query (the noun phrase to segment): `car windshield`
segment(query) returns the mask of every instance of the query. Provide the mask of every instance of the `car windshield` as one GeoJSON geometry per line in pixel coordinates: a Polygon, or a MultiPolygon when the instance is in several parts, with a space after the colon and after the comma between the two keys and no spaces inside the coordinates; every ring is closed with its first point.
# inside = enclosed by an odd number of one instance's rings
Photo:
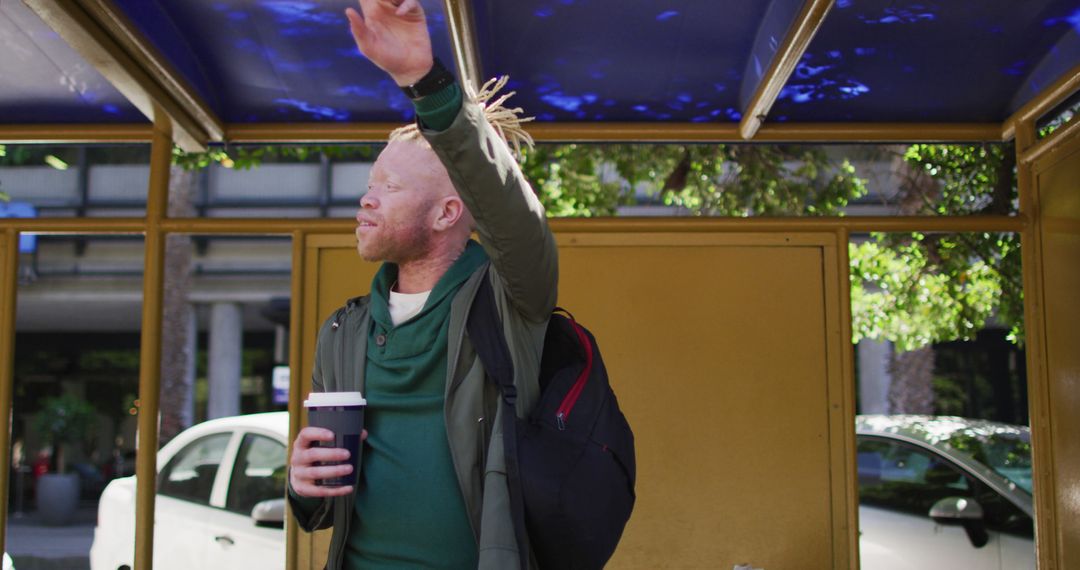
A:
{"type": "Polygon", "coordinates": [[[1031,444],[1029,435],[1022,432],[997,432],[988,434],[981,430],[965,430],[953,434],[948,440],[948,444],[954,449],[970,456],[1005,477],[1030,494],[1032,490],[1031,444]]]}

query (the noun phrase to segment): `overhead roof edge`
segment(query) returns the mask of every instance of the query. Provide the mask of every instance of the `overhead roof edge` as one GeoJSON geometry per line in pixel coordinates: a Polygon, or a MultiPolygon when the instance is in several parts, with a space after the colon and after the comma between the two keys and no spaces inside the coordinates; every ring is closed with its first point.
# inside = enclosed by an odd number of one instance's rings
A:
{"type": "Polygon", "coordinates": [[[210,141],[222,141],[224,134],[224,125],[193,87],[160,52],[156,49],[123,12],[110,0],[78,0],[89,15],[110,34],[143,69],[156,81],[163,86],[205,131],[210,141]]]}
{"type": "Polygon", "coordinates": [[[153,126],[148,124],[0,124],[0,142],[11,144],[34,144],[93,143],[105,142],[110,143],[147,143],[151,141],[153,126]]]}
{"type": "Polygon", "coordinates": [[[817,32],[824,22],[834,0],[807,0],[776,53],[743,114],[739,127],[740,136],[747,140],[752,139],[763,124],[767,115],[817,32]]]}
{"type": "Polygon", "coordinates": [[[186,151],[204,151],[211,136],[200,122],[192,116],[185,106],[172,97],[169,86],[162,84],[121,46],[120,42],[107,30],[95,21],[93,17],[77,2],[61,0],[23,0],[33,11],[133,104],[145,116],[154,122],[156,109],[162,110],[173,123],[174,141],[186,151]]]}
{"type": "MultiPolygon", "coordinates": [[[[1002,125],[996,123],[773,123],[764,125],[751,142],[811,142],[815,143],[840,142],[890,143],[903,142],[999,142],[1002,125]]],[[[740,136],[736,123],[623,123],[529,123],[525,128],[537,142],[592,142],[693,143],[748,142],[740,136]]],[[[261,124],[227,124],[225,140],[231,143],[333,143],[383,143],[391,131],[401,125],[393,123],[265,123],[261,124]]]]}
{"type": "Polygon", "coordinates": [[[1072,68],[1051,85],[1046,88],[1007,119],[1004,123],[1001,135],[1002,140],[1010,140],[1015,137],[1018,124],[1025,121],[1034,121],[1080,90],[1080,64],[1072,68]]]}

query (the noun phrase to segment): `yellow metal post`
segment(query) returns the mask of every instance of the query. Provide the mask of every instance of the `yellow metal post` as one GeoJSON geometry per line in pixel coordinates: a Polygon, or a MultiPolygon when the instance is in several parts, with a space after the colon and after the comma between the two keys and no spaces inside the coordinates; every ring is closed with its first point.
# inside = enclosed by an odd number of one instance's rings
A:
{"type": "Polygon", "coordinates": [[[10,471],[10,459],[12,403],[14,378],[13,371],[18,258],[18,231],[9,229],[0,235],[0,258],[2,265],[0,272],[0,338],[0,415],[4,420],[3,429],[0,429],[0,474],[5,475],[0,477],[0,552],[4,552],[7,524],[7,513],[10,479],[6,476],[10,471]]]}
{"type": "MultiPolygon", "coordinates": [[[[846,228],[839,228],[837,232],[837,260],[840,285],[840,322],[841,336],[840,343],[842,355],[840,365],[843,384],[842,404],[844,408],[842,415],[846,418],[855,418],[856,406],[854,360],[854,346],[852,342],[851,273],[849,252],[850,234],[846,228]]],[[[850,570],[860,569],[858,507],[859,503],[856,464],[850,461],[844,473],[850,483],[846,487],[849,493],[844,504],[847,508],[846,519],[853,525],[846,530],[850,541],[846,544],[850,570]]],[[[841,443],[845,451],[844,456],[850,458],[857,457],[855,433],[853,424],[849,424],[844,433],[844,439],[841,443]]]]}
{"type": "Polygon", "coordinates": [[[1037,567],[1044,569],[1056,569],[1057,548],[1055,490],[1053,449],[1050,424],[1049,383],[1044,365],[1045,333],[1042,274],[1043,262],[1040,225],[1041,215],[1034,183],[1032,163],[1023,160],[1024,153],[1037,142],[1033,118],[1015,124],[1019,210],[1027,219],[1021,236],[1028,393],[1032,451],[1035,516],[1037,567]]]}
{"type": "Polygon", "coordinates": [[[471,85],[475,89],[479,89],[483,81],[482,73],[476,44],[475,27],[471,0],[444,0],[444,6],[446,13],[446,18],[454,51],[458,74],[463,84],[471,85]]]}
{"type": "Polygon", "coordinates": [[[752,139],[764,122],[769,111],[801,59],[813,38],[824,22],[826,16],[833,4],[833,0],[806,0],[801,11],[775,55],[745,111],[739,126],[739,135],[746,140],[752,139]]]}
{"type": "Polygon", "coordinates": [[[136,459],[136,495],[135,570],[150,570],[152,566],[156,471],[156,455],[158,444],[158,423],[160,379],[161,334],[165,239],[160,223],[165,217],[172,152],[172,136],[171,121],[164,112],[155,112],[156,120],[151,150],[149,188],[146,213],[142,321],[140,352],[138,439],[138,451],[136,459]]]}
{"type": "MultiPolygon", "coordinates": [[[[302,356],[302,308],[304,271],[305,235],[303,231],[295,231],[292,235],[292,262],[289,335],[289,370],[290,374],[289,397],[289,430],[288,453],[291,456],[293,442],[300,428],[302,416],[303,376],[300,367],[302,356]]],[[[299,528],[291,513],[286,511],[286,570],[295,570],[299,567],[297,549],[299,537],[299,528]]]]}

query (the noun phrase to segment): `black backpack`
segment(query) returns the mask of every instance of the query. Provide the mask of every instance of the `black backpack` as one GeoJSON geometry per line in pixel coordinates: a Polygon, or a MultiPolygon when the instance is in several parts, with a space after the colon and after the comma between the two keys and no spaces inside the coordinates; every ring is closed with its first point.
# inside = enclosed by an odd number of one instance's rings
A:
{"type": "Polygon", "coordinates": [[[503,437],[512,514],[523,570],[528,568],[528,553],[530,545],[541,568],[565,570],[602,568],[614,552],[634,505],[635,463],[633,434],[609,385],[606,370],[591,333],[557,309],[548,322],[539,378],[541,396],[526,420],[518,419],[515,412],[516,390],[513,381],[513,367],[488,277],[486,273],[468,315],[467,332],[488,376],[500,388],[503,404],[503,437]]]}

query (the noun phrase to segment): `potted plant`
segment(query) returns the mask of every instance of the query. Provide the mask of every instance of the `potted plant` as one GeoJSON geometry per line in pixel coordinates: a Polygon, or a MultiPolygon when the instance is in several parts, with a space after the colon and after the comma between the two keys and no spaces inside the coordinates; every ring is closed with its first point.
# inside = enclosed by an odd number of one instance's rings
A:
{"type": "Polygon", "coordinates": [[[52,448],[56,471],[42,475],[37,481],[36,504],[38,512],[46,524],[59,525],[69,523],[78,505],[80,486],[78,473],[66,473],[65,446],[84,441],[96,418],[93,407],[88,403],[71,394],[65,394],[58,397],[47,398],[33,420],[34,427],[52,448]]]}

